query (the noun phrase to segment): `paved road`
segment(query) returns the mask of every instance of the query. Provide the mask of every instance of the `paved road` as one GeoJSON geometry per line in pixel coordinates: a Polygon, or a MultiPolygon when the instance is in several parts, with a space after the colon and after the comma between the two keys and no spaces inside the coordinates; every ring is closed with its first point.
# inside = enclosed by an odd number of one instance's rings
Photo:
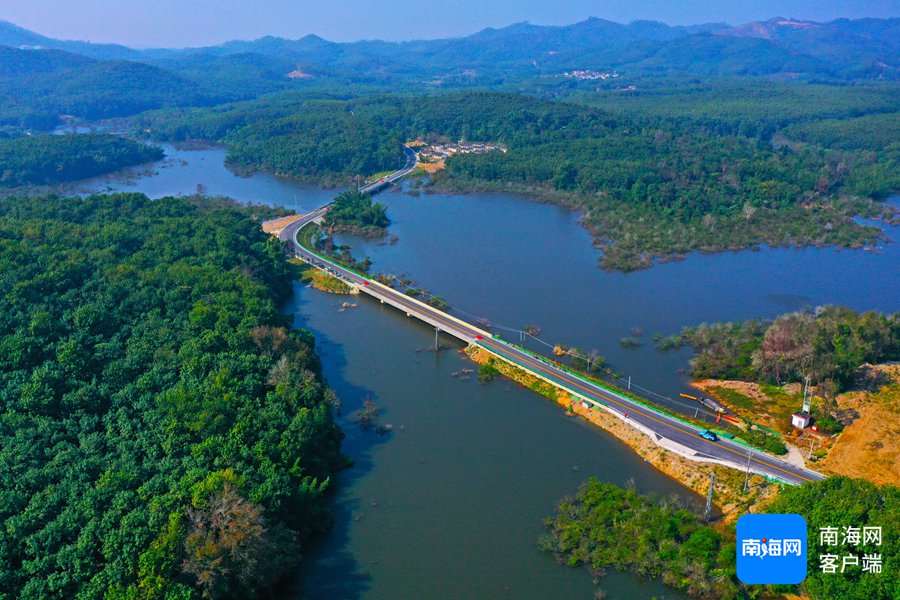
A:
{"type": "Polygon", "coordinates": [[[525,350],[494,337],[486,331],[368,278],[351,271],[301,246],[296,240],[296,232],[306,224],[323,216],[328,211],[326,206],[303,216],[281,232],[280,239],[293,242],[298,257],[342,279],[382,302],[387,303],[469,344],[476,344],[497,355],[524,367],[537,376],[565,388],[592,404],[600,404],[624,420],[652,435],[682,445],[681,451],[696,458],[724,462],[735,468],[749,470],[793,484],[825,478],[820,474],[794,465],[725,439],[713,442],[700,437],[698,428],[582,378],[556,365],[551,359],[525,350]]]}
{"type": "Polygon", "coordinates": [[[375,193],[385,187],[392,185],[413,170],[417,165],[417,153],[409,147],[404,145],[404,152],[406,159],[405,165],[399,170],[381,179],[363,186],[358,191],[371,194],[375,193]]]}

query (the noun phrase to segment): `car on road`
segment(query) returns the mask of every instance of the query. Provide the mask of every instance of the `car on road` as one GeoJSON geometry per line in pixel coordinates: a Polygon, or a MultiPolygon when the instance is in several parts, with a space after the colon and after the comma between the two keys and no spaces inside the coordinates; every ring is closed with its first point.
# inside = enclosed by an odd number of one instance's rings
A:
{"type": "Polygon", "coordinates": [[[713,442],[718,441],[718,436],[713,432],[709,430],[704,430],[700,432],[700,436],[708,440],[713,441],[713,442]]]}

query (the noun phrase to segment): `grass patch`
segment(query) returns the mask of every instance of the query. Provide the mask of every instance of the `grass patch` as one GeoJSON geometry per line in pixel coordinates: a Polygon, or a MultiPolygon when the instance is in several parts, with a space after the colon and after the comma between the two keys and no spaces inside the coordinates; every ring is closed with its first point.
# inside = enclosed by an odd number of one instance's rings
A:
{"type": "Polygon", "coordinates": [[[778,425],[790,422],[791,415],[801,409],[802,405],[802,396],[799,394],[792,394],[780,387],[767,384],[760,385],[760,391],[768,397],[771,401],[763,407],[769,414],[774,424],[778,425]]]}
{"type": "Polygon", "coordinates": [[[300,245],[308,249],[316,249],[316,243],[321,234],[319,226],[314,222],[310,222],[302,227],[297,234],[297,240],[300,245]]]}
{"type": "Polygon", "coordinates": [[[777,386],[769,384],[761,384],[760,389],[761,391],[775,401],[785,401],[794,399],[794,396],[790,394],[783,389],[777,386]]]}
{"type": "Polygon", "coordinates": [[[714,396],[731,407],[746,410],[754,410],[756,407],[752,398],[738,391],[720,386],[716,386],[708,389],[714,396]]]}
{"type": "Polygon", "coordinates": [[[351,293],[352,289],[349,285],[339,279],[316,268],[309,267],[302,272],[300,279],[316,289],[329,293],[346,295],[351,293]]]}
{"type": "Polygon", "coordinates": [[[631,336],[633,337],[624,337],[620,339],[620,346],[624,349],[636,349],[641,346],[641,342],[639,338],[631,336]]]}
{"type": "Polygon", "coordinates": [[[491,381],[494,377],[500,373],[500,372],[495,363],[495,359],[491,358],[486,362],[479,366],[478,381],[485,382],[491,381]]]}
{"type": "Polygon", "coordinates": [[[396,169],[389,169],[387,170],[379,171],[367,177],[365,183],[367,184],[372,183],[388,176],[396,172],[396,169]]]}
{"type": "Polygon", "coordinates": [[[730,430],[735,436],[765,451],[779,456],[787,454],[787,449],[784,443],[776,436],[757,429],[750,431],[735,428],[730,430]]]}

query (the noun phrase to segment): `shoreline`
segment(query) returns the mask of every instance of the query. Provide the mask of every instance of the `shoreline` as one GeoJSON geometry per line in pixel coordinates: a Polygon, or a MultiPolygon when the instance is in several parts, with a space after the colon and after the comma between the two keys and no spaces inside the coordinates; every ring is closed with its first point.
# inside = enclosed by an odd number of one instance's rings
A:
{"type": "MultiPolygon", "coordinates": [[[[617,240],[606,235],[602,224],[593,224],[586,221],[584,208],[578,204],[578,194],[559,191],[534,184],[494,181],[459,180],[445,174],[432,184],[414,188],[422,194],[436,193],[466,195],[472,193],[495,193],[516,195],[527,201],[563,207],[578,214],[579,225],[586,230],[591,238],[592,245],[601,255],[598,259],[598,266],[605,271],[625,273],[647,269],[671,262],[684,260],[693,253],[716,254],[728,252],[755,251],[765,248],[834,248],[838,250],[875,250],[884,242],[894,242],[886,228],[900,226],[900,210],[889,201],[898,192],[891,192],[883,198],[847,197],[835,197],[831,202],[843,204],[852,203],[865,203],[872,212],[865,214],[846,206],[853,213],[848,216],[857,223],[857,239],[841,244],[813,238],[803,241],[790,236],[770,239],[760,238],[751,241],[717,245],[713,243],[700,243],[694,247],[673,247],[669,251],[649,248],[635,249],[633,256],[613,257],[611,262],[607,260],[608,251],[615,248],[617,240]],[[859,223],[859,219],[871,220],[881,232],[877,236],[862,237],[864,224],[859,223]]],[[[804,206],[798,204],[792,212],[797,216],[804,216],[804,206]]],[[[609,207],[598,206],[596,212],[601,213],[610,211],[609,207]]],[[[628,210],[634,207],[622,204],[619,210],[628,210]]],[[[668,226],[686,225],[673,220],[668,226]]],[[[780,220],[785,215],[770,215],[780,220]]]]}
{"type": "MultiPolygon", "coordinates": [[[[900,211],[888,201],[896,195],[896,191],[878,199],[860,198],[855,199],[837,198],[835,202],[868,202],[871,214],[853,213],[850,218],[857,220],[856,226],[863,227],[857,219],[866,219],[876,223],[881,232],[876,236],[863,237],[861,228],[852,242],[842,244],[814,239],[804,241],[791,237],[785,238],[759,239],[722,245],[700,243],[694,247],[674,247],[669,250],[649,248],[629,250],[630,254],[622,256],[611,256],[609,251],[616,252],[616,240],[604,234],[604,226],[587,222],[585,208],[579,205],[579,195],[534,184],[489,181],[461,180],[442,173],[431,183],[410,188],[407,192],[416,195],[435,193],[466,195],[476,193],[498,193],[515,195],[529,202],[558,206],[577,213],[579,225],[590,235],[592,245],[598,253],[597,266],[605,271],[627,273],[686,259],[693,254],[719,254],[729,252],[756,251],[766,248],[834,248],[838,250],[876,250],[884,243],[894,241],[885,228],[900,226],[900,211]]],[[[224,166],[238,177],[248,177],[258,173],[300,184],[317,186],[323,190],[334,190],[353,185],[353,178],[344,175],[286,174],[258,165],[237,165],[225,159],[224,166]]],[[[180,150],[179,145],[187,146],[185,150],[213,148],[228,148],[224,143],[205,140],[164,140],[149,138],[153,143],[170,145],[180,150]]],[[[139,173],[129,174],[126,170],[122,177],[111,179],[125,181],[147,176],[149,169],[139,173]]],[[[611,208],[600,206],[594,212],[607,213],[611,208]]],[[[427,175],[421,172],[411,178],[419,181],[427,175]]],[[[367,236],[376,237],[373,233],[349,232],[367,236]]],[[[618,210],[629,210],[630,206],[622,205],[618,210]]]]}
{"type": "Polygon", "coordinates": [[[624,423],[621,419],[606,411],[587,408],[565,391],[537,378],[477,347],[469,347],[464,351],[476,364],[485,365],[490,359],[500,375],[517,383],[556,403],[570,415],[582,418],[612,435],[659,471],[701,496],[707,495],[711,475],[715,473],[713,504],[721,513],[721,517],[724,522],[734,521],[742,514],[762,506],[774,498],[781,486],[755,474],[750,474],[747,494],[742,491],[745,475],[731,468],[716,464],[690,460],[671,450],[658,445],[644,433],[624,423]]]}

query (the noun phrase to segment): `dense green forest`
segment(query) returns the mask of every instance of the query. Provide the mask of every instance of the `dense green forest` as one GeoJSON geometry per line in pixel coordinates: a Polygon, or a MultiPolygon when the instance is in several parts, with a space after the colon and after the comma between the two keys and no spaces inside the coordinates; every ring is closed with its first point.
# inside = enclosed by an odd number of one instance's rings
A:
{"type": "Polygon", "coordinates": [[[889,152],[896,156],[900,151],[900,113],[870,115],[849,119],[830,119],[793,125],[785,129],[783,133],[789,139],[816,144],[826,147],[847,150],[884,151],[889,152]]]}
{"type": "Polygon", "coordinates": [[[378,202],[373,202],[371,196],[354,190],[342,193],[335,197],[330,206],[325,218],[325,225],[332,232],[341,231],[382,232],[390,223],[385,204],[378,202]]]}
{"type": "Polygon", "coordinates": [[[555,516],[547,520],[548,533],[541,538],[541,549],[554,553],[560,561],[572,567],[585,565],[597,577],[601,577],[607,568],[630,571],[647,578],[661,578],[664,583],[700,598],[722,600],[741,598],[739,584],[736,579],[734,531],[728,538],[712,527],[702,523],[697,515],[682,507],[673,499],[660,499],[639,493],[633,488],[625,489],[591,478],[582,485],[574,498],[567,498],[559,504],[555,516]]]}
{"type": "Polygon", "coordinates": [[[0,46],[0,130],[4,127],[17,131],[24,129],[48,130],[58,123],[60,115],[71,115],[86,119],[98,119],[135,114],[142,111],[167,106],[209,104],[229,98],[201,92],[196,84],[172,73],[144,63],[120,60],[96,60],[79,55],[57,50],[22,50],[0,46]]]}
{"type": "MultiPolygon", "coordinates": [[[[603,266],[626,270],[649,266],[655,258],[675,256],[693,250],[740,249],[763,243],[775,245],[835,245],[854,248],[876,243],[881,231],[856,223],[854,215],[874,217],[891,211],[873,200],[900,188],[900,153],[890,148],[877,152],[831,149],[816,144],[772,145],[762,138],[716,133],[692,123],[634,118],[579,105],[510,94],[473,92],[461,94],[409,97],[386,96],[344,100],[305,100],[289,95],[208,110],[164,111],[148,115],[140,125],[162,140],[207,137],[228,143],[228,162],[239,169],[266,169],[278,173],[329,181],[394,168],[400,163],[399,144],[410,138],[483,140],[505,143],[509,152],[454,156],[433,183],[457,189],[519,191],[577,208],[604,254],[603,266]]],[[[876,100],[836,99],[834,110],[840,113],[856,102],[858,110],[883,109],[884,98],[875,93],[876,100]]]]}
{"type": "Polygon", "coordinates": [[[824,480],[782,490],[774,502],[764,510],[768,513],[798,513],[806,518],[808,533],[808,562],[807,577],[800,587],[812,600],[891,600],[900,597],[900,555],[895,550],[900,542],[900,488],[891,485],[877,486],[864,480],[841,477],[830,477],[824,480]],[[880,546],[870,543],[857,546],[828,547],[823,544],[819,534],[821,527],[837,527],[842,533],[845,527],[882,527],[882,540],[880,546]],[[822,573],[819,555],[855,553],[861,566],[863,554],[879,554],[883,560],[881,574],[863,573],[859,567],[849,567],[845,573],[830,574],[822,573]]]}
{"type": "Polygon", "coordinates": [[[0,200],[0,545],[0,593],[1,597],[246,598],[270,587],[299,560],[304,538],[329,526],[330,518],[323,499],[342,457],[339,452],[342,435],[332,419],[332,397],[324,385],[311,334],[293,330],[278,306],[292,289],[282,247],[259,230],[259,219],[274,211],[200,197],[151,201],[139,193],[84,198],[20,197],[0,200]]]}
{"type": "Polygon", "coordinates": [[[898,103],[896,98],[900,90],[896,84],[848,86],[777,82],[763,79],[709,79],[704,81],[658,83],[630,91],[612,90],[596,90],[572,93],[566,99],[617,114],[629,116],[649,123],[678,121],[702,128],[710,133],[767,139],[780,130],[792,124],[824,119],[845,119],[871,114],[893,114],[893,119],[897,120],[898,103]]]}
{"type": "MultiPolygon", "coordinates": [[[[400,146],[406,140],[403,132],[390,123],[372,123],[367,114],[355,110],[355,101],[313,98],[297,95],[286,94],[260,101],[225,105],[208,109],[177,109],[157,111],[142,116],[138,121],[140,129],[149,132],[154,139],[170,140],[207,139],[225,142],[228,147],[227,164],[239,171],[264,170],[327,184],[348,182],[357,175],[366,175],[402,166],[403,162],[400,146]]],[[[365,105],[372,101],[359,100],[365,105]]]]}
{"type": "MultiPolygon", "coordinates": [[[[659,499],[592,478],[582,485],[575,497],[562,500],[554,516],[547,521],[548,533],[541,538],[541,547],[569,566],[585,566],[598,576],[602,576],[606,568],[632,571],[642,576],[656,578],[695,597],[722,600],[750,597],[780,597],[782,593],[796,593],[795,586],[744,588],[735,577],[735,525],[704,525],[697,516],[670,499],[659,499]]],[[[900,539],[900,489],[894,486],[878,487],[868,482],[841,477],[832,477],[821,481],[783,489],[773,503],[764,508],[766,513],[798,513],[807,519],[809,535],[807,579],[798,587],[813,600],[888,600],[898,597],[900,589],[896,575],[900,569],[900,557],[886,549],[895,548],[900,539]],[[879,553],[884,560],[882,574],[862,573],[858,567],[839,575],[822,574],[818,557],[834,550],[822,546],[818,535],[819,527],[832,527],[855,527],[880,526],[884,529],[881,547],[866,543],[853,549],[854,554],[879,553]]]]}
{"type": "Polygon", "coordinates": [[[678,335],[660,340],[659,347],[664,348],[692,345],[696,355],[691,360],[691,375],[700,378],[739,379],[775,383],[787,381],[802,381],[808,374],[814,384],[822,385],[834,392],[844,390],[853,380],[853,375],[862,364],[900,360],[900,314],[886,315],[872,311],[862,313],[846,308],[829,306],[815,312],[800,312],[783,315],[772,321],[757,320],[735,323],[715,323],[686,328],[678,335]]]}
{"type": "Polygon", "coordinates": [[[28,185],[46,185],[78,180],[119,170],[123,168],[162,159],[164,154],[161,148],[112,135],[95,133],[91,134],[47,135],[8,139],[0,139],[0,187],[16,187],[28,185]]]}

